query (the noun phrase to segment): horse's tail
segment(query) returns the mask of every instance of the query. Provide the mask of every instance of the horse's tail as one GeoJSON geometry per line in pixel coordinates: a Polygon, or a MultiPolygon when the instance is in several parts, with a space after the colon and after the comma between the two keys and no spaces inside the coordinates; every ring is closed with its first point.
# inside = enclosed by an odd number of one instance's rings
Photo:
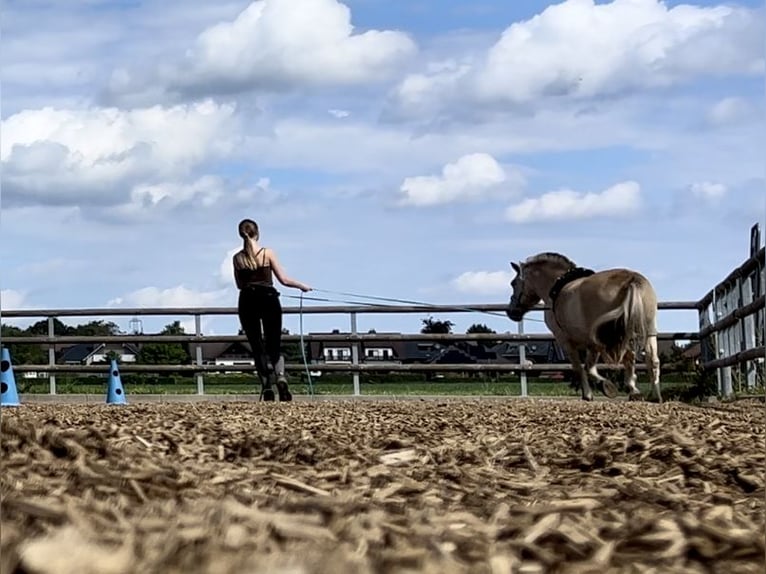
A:
{"type": "Polygon", "coordinates": [[[646,317],[640,282],[634,279],[624,289],[621,303],[616,308],[602,316],[596,324],[592,333],[592,338],[602,345],[604,349],[603,353],[607,359],[617,363],[621,362],[627,350],[631,349],[637,350],[639,346],[643,344],[647,337],[646,317]]]}

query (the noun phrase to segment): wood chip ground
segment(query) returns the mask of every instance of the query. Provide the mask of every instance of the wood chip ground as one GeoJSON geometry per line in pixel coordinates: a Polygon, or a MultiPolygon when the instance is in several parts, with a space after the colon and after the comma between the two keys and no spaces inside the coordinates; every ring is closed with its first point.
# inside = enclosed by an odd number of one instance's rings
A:
{"type": "Polygon", "coordinates": [[[149,404],[126,405],[31,405],[2,409],[2,443],[0,572],[11,574],[218,574],[517,573],[663,572],[740,574],[765,572],[764,472],[766,461],[763,402],[698,407],[674,403],[445,400],[441,401],[149,404]]]}

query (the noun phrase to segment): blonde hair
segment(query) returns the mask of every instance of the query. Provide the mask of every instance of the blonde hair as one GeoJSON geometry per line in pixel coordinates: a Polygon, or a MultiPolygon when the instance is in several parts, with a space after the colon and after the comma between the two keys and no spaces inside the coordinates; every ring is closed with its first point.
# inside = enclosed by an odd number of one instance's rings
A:
{"type": "Polygon", "coordinates": [[[238,226],[238,233],[243,239],[244,243],[243,256],[247,267],[254,269],[258,267],[254,242],[259,239],[259,229],[257,223],[250,219],[243,219],[238,226]]]}

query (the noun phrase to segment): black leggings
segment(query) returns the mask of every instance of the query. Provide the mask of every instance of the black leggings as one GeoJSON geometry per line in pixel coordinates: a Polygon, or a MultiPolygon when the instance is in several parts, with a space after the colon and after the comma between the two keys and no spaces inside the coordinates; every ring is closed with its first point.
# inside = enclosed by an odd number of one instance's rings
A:
{"type": "Polygon", "coordinates": [[[282,326],[282,309],[278,292],[272,288],[251,288],[243,288],[239,293],[238,312],[240,322],[251,346],[258,374],[262,377],[266,377],[272,372],[280,358],[282,326]]]}

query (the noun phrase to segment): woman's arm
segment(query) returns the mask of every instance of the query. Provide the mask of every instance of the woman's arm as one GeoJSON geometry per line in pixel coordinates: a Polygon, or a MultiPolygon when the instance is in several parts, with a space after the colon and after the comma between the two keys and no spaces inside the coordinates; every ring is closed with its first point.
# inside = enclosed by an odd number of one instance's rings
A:
{"type": "Polygon", "coordinates": [[[242,289],[240,274],[240,270],[238,264],[238,259],[236,254],[232,257],[233,273],[236,285],[238,289],[242,289]]]}
{"type": "Polygon", "coordinates": [[[273,270],[275,275],[283,286],[297,288],[305,292],[313,290],[310,287],[298,281],[292,279],[288,277],[278,260],[277,256],[271,248],[267,249],[267,254],[269,259],[269,263],[273,270]]]}

